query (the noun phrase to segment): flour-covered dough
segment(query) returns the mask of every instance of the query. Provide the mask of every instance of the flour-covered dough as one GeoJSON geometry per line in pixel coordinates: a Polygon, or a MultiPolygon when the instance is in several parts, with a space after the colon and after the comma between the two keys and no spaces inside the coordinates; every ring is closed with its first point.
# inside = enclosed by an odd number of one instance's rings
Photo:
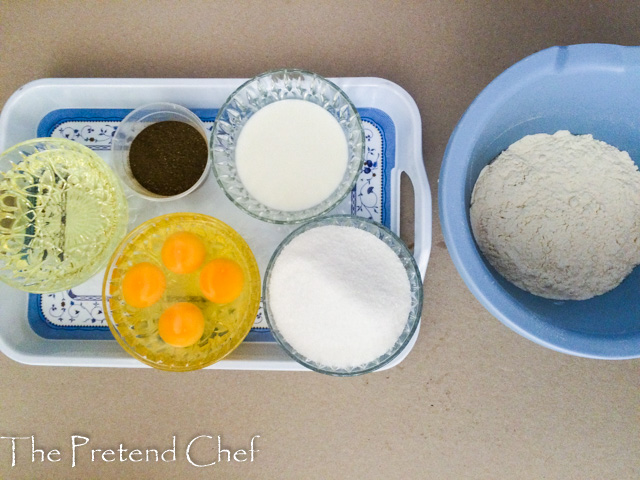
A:
{"type": "Polygon", "coordinates": [[[628,154],[588,135],[575,136],[566,131],[559,131],[553,135],[541,134],[527,136],[513,144],[482,170],[473,190],[470,212],[472,230],[481,251],[498,272],[517,286],[542,297],[564,300],[581,300],[605,293],[618,285],[640,262],[640,172],[628,154]]]}

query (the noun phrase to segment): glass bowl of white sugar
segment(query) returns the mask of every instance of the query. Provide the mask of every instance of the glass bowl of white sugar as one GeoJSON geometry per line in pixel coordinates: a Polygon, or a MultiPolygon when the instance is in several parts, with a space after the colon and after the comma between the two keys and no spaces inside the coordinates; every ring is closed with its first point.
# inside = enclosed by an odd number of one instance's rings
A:
{"type": "Polygon", "coordinates": [[[274,252],[264,277],[263,298],[266,319],[273,335],[290,357],[315,372],[338,376],[352,376],[372,372],[391,362],[407,345],[416,331],[421,315],[423,299],[422,280],[414,258],[401,239],[384,226],[374,221],[354,216],[336,215],[317,218],[303,225],[289,235],[274,252]]]}
{"type": "Polygon", "coordinates": [[[231,94],[218,113],[211,136],[210,154],[216,179],[229,199],[248,214],[265,221],[275,223],[300,223],[330,211],[343,200],[352,189],[362,166],[364,154],[364,133],[361,120],[357,110],[344,92],[329,80],[306,70],[282,69],[264,73],[247,81],[231,94]]]}

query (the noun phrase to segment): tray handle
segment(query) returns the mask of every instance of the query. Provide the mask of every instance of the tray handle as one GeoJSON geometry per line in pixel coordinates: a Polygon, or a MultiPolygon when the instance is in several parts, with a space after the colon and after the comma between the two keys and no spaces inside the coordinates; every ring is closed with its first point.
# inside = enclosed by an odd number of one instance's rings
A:
{"type": "Polygon", "coordinates": [[[414,195],[414,250],[413,254],[423,279],[425,278],[426,271],[431,248],[432,203],[431,198],[430,189],[423,163],[417,164],[413,162],[402,166],[400,174],[404,171],[413,185],[414,195]]]}

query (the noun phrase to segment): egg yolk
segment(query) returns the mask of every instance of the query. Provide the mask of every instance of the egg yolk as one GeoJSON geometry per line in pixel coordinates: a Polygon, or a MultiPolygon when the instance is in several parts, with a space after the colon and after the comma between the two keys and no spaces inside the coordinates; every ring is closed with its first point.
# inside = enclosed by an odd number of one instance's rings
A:
{"type": "Polygon", "coordinates": [[[235,262],[229,259],[219,258],[208,263],[203,269],[200,275],[200,287],[203,294],[210,301],[221,304],[228,303],[236,299],[241,293],[243,289],[244,281],[243,273],[239,265],[235,262]]]}
{"type": "Polygon", "coordinates": [[[204,331],[205,322],[203,314],[199,308],[193,304],[188,302],[181,302],[173,305],[165,310],[159,319],[158,328],[160,336],[164,342],[175,347],[186,347],[194,344],[200,339],[204,331]]]}
{"type": "Polygon", "coordinates": [[[198,269],[203,262],[205,257],[205,246],[202,240],[195,234],[188,232],[178,232],[169,236],[164,243],[161,252],[162,263],[171,271],[175,273],[182,274],[192,273],[198,269]]]}
{"type": "Polygon", "coordinates": [[[158,301],[163,296],[166,286],[166,280],[164,274],[160,268],[148,262],[142,262],[131,267],[125,274],[122,281],[122,292],[125,302],[129,305],[135,308],[144,308],[152,305],[158,301]]]}

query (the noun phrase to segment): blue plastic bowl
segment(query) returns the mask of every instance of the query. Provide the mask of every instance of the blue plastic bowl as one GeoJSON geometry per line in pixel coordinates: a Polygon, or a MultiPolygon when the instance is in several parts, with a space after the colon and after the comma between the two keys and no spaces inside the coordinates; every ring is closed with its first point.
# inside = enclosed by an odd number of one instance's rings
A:
{"type": "Polygon", "coordinates": [[[451,135],[444,157],[439,180],[439,211],[445,241],[456,268],[475,297],[501,322],[523,336],[541,345],[561,352],[590,358],[623,359],[640,357],[640,266],[616,288],[603,295],[584,301],[554,301],[532,295],[508,282],[491,267],[481,254],[473,238],[469,218],[469,206],[472,190],[482,168],[511,144],[526,135],[567,130],[575,134],[592,134],[595,138],[627,151],[638,165],[640,158],[640,48],[598,44],[548,48],[530,56],[509,68],[486,87],[470,106],[451,135]]]}

